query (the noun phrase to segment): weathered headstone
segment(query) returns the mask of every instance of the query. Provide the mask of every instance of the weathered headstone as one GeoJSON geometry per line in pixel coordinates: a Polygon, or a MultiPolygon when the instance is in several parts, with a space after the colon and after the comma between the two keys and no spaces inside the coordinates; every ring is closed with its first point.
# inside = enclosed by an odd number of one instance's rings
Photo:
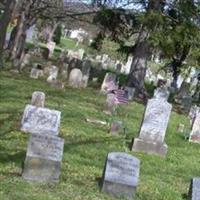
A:
{"type": "Polygon", "coordinates": [[[87,87],[90,74],[91,65],[91,61],[89,60],[84,60],[82,64],[82,75],[83,73],[82,81],[82,85],[84,88],[87,87]]]}
{"type": "Polygon", "coordinates": [[[106,73],[104,80],[101,87],[101,93],[106,94],[107,93],[111,83],[116,83],[116,74],[110,73],[106,73]]]}
{"type": "Polygon", "coordinates": [[[30,63],[31,55],[28,53],[26,53],[23,58],[20,68],[21,68],[21,70],[27,65],[30,63]]]}
{"type": "Polygon", "coordinates": [[[191,142],[200,143],[200,114],[199,112],[196,116],[196,117],[193,124],[192,131],[191,130],[189,141],[191,142]]]}
{"type": "Polygon", "coordinates": [[[62,68],[61,72],[62,78],[65,80],[67,80],[68,76],[69,64],[65,63],[64,62],[62,68]]]}
{"type": "Polygon", "coordinates": [[[190,110],[192,105],[192,97],[188,95],[184,96],[183,96],[181,100],[181,106],[183,110],[187,113],[189,113],[190,110]]]}
{"type": "Polygon", "coordinates": [[[198,177],[196,177],[192,179],[191,182],[191,183],[188,196],[189,198],[187,199],[192,200],[200,200],[200,178],[198,177]]]}
{"type": "Polygon", "coordinates": [[[126,90],[128,94],[128,100],[131,100],[129,101],[133,100],[135,91],[135,88],[126,86],[125,88],[125,92],[126,90]]]}
{"type": "Polygon", "coordinates": [[[44,135],[36,134],[32,134],[29,139],[27,152],[22,175],[24,179],[32,181],[43,182],[56,182],[59,180],[63,150],[64,144],[64,140],[56,136],[44,135]]]}
{"type": "Polygon", "coordinates": [[[52,56],[54,52],[55,46],[56,48],[56,43],[52,41],[49,41],[46,45],[49,50],[49,57],[53,57],[52,56]]]}
{"type": "Polygon", "coordinates": [[[44,75],[43,70],[37,69],[38,68],[33,68],[31,69],[30,78],[37,79],[40,77],[42,77],[44,75]]]}
{"type": "Polygon", "coordinates": [[[56,80],[55,80],[50,83],[51,87],[52,87],[56,89],[64,89],[64,83],[60,81],[56,80]]]}
{"type": "Polygon", "coordinates": [[[80,69],[74,68],[76,69],[74,69],[70,72],[69,79],[69,84],[71,87],[78,88],[82,87],[82,77],[83,77],[82,73],[80,69]]]}
{"type": "Polygon", "coordinates": [[[154,98],[162,98],[166,99],[166,102],[168,100],[170,92],[169,94],[169,92],[165,86],[162,86],[158,88],[154,91],[154,98]]]}
{"type": "Polygon", "coordinates": [[[104,170],[103,177],[102,191],[109,194],[110,195],[115,197],[128,199],[132,200],[135,194],[139,179],[140,161],[135,157],[126,153],[118,152],[112,152],[108,154],[104,170]]]}
{"type": "Polygon", "coordinates": [[[121,121],[113,121],[111,124],[110,130],[110,134],[113,135],[117,135],[121,132],[123,132],[123,122],[121,121]]]}
{"type": "Polygon", "coordinates": [[[115,114],[116,110],[116,108],[115,99],[116,95],[112,93],[108,93],[107,95],[106,102],[104,106],[104,108],[103,112],[106,114],[111,115],[115,114]]]}
{"type": "Polygon", "coordinates": [[[44,107],[45,99],[45,94],[42,92],[36,91],[34,92],[33,92],[32,96],[31,105],[38,107],[44,107]]]}
{"type": "Polygon", "coordinates": [[[142,151],[147,153],[165,156],[167,152],[167,146],[164,141],[166,131],[172,108],[172,105],[167,102],[165,96],[162,98],[155,98],[148,100],[144,117],[139,136],[139,138],[135,138],[134,141],[133,145],[132,150],[137,151],[142,151]]]}
{"type": "Polygon", "coordinates": [[[196,106],[192,106],[189,113],[190,125],[193,125],[195,119],[198,113],[200,113],[200,107],[196,106]]]}
{"type": "Polygon", "coordinates": [[[119,74],[121,73],[122,65],[122,64],[118,62],[116,65],[116,73],[119,74]]]}
{"type": "Polygon", "coordinates": [[[21,124],[22,125],[21,128],[22,131],[31,133],[36,134],[41,134],[58,135],[60,126],[60,120],[61,112],[44,108],[34,106],[30,105],[26,105],[23,116],[21,124]]]}
{"type": "Polygon", "coordinates": [[[51,66],[51,68],[49,70],[49,77],[47,78],[47,82],[51,83],[52,82],[56,80],[57,78],[58,72],[58,68],[55,66],[51,66]]]}

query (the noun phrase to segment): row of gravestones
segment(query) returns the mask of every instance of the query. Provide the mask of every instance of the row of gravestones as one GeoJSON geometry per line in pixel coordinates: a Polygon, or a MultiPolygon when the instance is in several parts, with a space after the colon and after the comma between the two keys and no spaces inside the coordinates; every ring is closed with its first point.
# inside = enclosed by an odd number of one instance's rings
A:
{"type": "MultiPolygon", "coordinates": [[[[22,175],[24,179],[41,182],[56,182],[59,180],[64,144],[64,140],[57,136],[59,132],[60,122],[60,118],[61,112],[44,108],[45,94],[40,92],[33,92],[31,105],[27,105],[24,111],[21,130],[32,134],[29,139],[24,167],[22,175]]],[[[148,102],[144,117],[143,123],[141,129],[139,138],[136,138],[133,145],[133,150],[140,151],[162,155],[166,155],[167,148],[164,139],[165,133],[171,110],[171,105],[167,102],[168,94],[162,88],[155,92],[155,97],[148,102]]],[[[127,199],[132,199],[135,194],[139,179],[140,161],[133,156],[122,152],[112,152],[108,154],[104,168],[101,187],[102,191],[116,197],[124,197],[127,199]]],[[[199,196],[198,194],[197,196],[199,179],[195,178],[192,182],[190,192],[194,200],[198,200],[199,196]]]]}
{"type": "MultiPolygon", "coordinates": [[[[69,66],[70,65],[66,64],[62,67],[62,71],[61,74],[64,80],[67,80],[68,78],[68,84],[73,87],[78,88],[84,87],[83,88],[87,87],[90,73],[91,66],[91,62],[89,60],[85,60],[82,62],[81,69],[81,70],[77,68],[74,68],[70,71],[69,66]],[[69,78],[68,76],[69,73],[69,78]]],[[[41,65],[36,65],[35,67],[31,69],[30,77],[36,79],[45,75],[47,75],[47,82],[52,84],[52,86],[57,85],[60,83],[61,87],[59,88],[63,88],[65,84],[57,80],[59,69],[55,66],[48,66],[43,69],[42,69],[41,65]]]]}

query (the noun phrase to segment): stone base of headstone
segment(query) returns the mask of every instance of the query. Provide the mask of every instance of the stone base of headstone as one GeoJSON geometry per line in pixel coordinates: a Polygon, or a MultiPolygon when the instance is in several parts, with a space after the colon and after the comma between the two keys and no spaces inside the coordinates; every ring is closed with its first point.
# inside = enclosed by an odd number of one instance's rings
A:
{"type": "Polygon", "coordinates": [[[61,163],[57,161],[48,160],[34,157],[31,157],[27,156],[24,165],[24,169],[22,175],[23,178],[30,181],[45,182],[58,182],[59,180],[61,165],[61,163]]]}
{"type": "Polygon", "coordinates": [[[135,195],[136,189],[136,188],[131,187],[127,185],[120,184],[107,181],[104,181],[102,188],[102,191],[114,197],[121,198],[123,198],[132,200],[135,195]]]}
{"type": "Polygon", "coordinates": [[[139,138],[135,138],[134,141],[132,148],[132,151],[140,151],[151,154],[159,155],[164,157],[166,156],[168,147],[166,143],[160,143],[148,141],[143,140],[139,138]]]}

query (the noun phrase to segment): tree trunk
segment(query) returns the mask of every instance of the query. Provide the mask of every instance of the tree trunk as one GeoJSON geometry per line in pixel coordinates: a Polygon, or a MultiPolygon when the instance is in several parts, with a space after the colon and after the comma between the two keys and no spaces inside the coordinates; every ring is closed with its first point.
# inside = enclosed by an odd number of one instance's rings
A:
{"type": "MultiPolygon", "coordinates": [[[[141,93],[141,94],[146,95],[144,84],[145,74],[146,76],[147,62],[150,55],[150,48],[148,44],[149,33],[145,25],[143,25],[139,34],[135,47],[133,54],[134,56],[131,67],[130,73],[128,77],[127,86],[131,87],[135,87],[136,96],[137,95],[141,93]]],[[[164,5],[163,0],[150,0],[148,5],[147,12],[147,17],[146,15],[147,18],[149,13],[156,11],[163,11],[163,9],[164,5]]],[[[156,28],[156,25],[153,27],[156,28]]]]}
{"type": "Polygon", "coordinates": [[[7,0],[6,3],[4,11],[4,13],[3,13],[1,18],[0,19],[0,29],[1,27],[0,36],[0,68],[4,67],[3,66],[3,62],[2,58],[4,46],[6,36],[7,28],[12,16],[13,11],[15,7],[16,1],[14,0],[7,0]]]}
{"type": "Polygon", "coordinates": [[[147,60],[149,56],[149,49],[147,43],[148,34],[144,27],[143,27],[140,32],[136,46],[134,52],[134,57],[131,66],[131,70],[129,75],[128,78],[127,86],[131,87],[135,87],[136,91],[136,95],[139,93],[144,93],[144,79],[146,74],[147,60]]]}

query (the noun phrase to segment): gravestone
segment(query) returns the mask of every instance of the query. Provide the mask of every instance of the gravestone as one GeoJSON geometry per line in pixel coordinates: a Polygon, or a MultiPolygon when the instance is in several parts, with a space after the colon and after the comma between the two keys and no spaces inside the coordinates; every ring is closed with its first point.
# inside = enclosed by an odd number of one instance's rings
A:
{"type": "Polygon", "coordinates": [[[200,178],[198,177],[196,177],[192,179],[191,182],[191,183],[188,196],[189,198],[187,199],[192,200],[200,200],[200,178]]]}
{"type": "Polygon", "coordinates": [[[31,55],[28,53],[27,52],[24,56],[20,67],[21,69],[22,70],[25,66],[30,64],[31,55]]]}
{"type": "Polygon", "coordinates": [[[118,152],[112,152],[108,154],[106,162],[104,169],[102,184],[102,191],[109,194],[110,195],[115,197],[128,199],[132,200],[135,194],[139,179],[140,161],[135,157],[126,153],[118,152]]]}
{"type": "Polygon", "coordinates": [[[56,48],[56,43],[52,41],[49,41],[46,45],[47,49],[48,47],[49,53],[49,57],[52,57],[54,52],[55,46],[56,48]]]}
{"type": "Polygon", "coordinates": [[[170,93],[169,92],[165,86],[162,86],[158,88],[154,91],[154,98],[162,98],[166,99],[166,102],[168,100],[170,93]]]}
{"type": "Polygon", "coordinates": [[[38,107],[44,107],[45,99],[45,94],[42,92],[36,91],[34,92],[33,92],[32,96],[31,105],[38,107]]]}
{"type": "Polygon", "coordinates": [[[56,89],[64,89],[64,83],[60,81],[56,80],[55,80],[50,83],[51,87],[52,87],[56,89]]]}
{"type": "Polygon", "coordinates": [[[31,69],[30,78],[37,79],[40,77],[42,77],[44,75],[43,70],[37,69],[38,68],[33,68],[31,69]]]}
{"type": "Polygon", "coordinates": [[[129,56],[125,67],[125,74],[129,74],[130,72],[133,59],[133,56],[129,56]]]}
{"type": "Polygon", "coordinates": [[[131,100],[129,101],[133,100],[135,91],[135,88],[126,86],[125,88],[125,92],[126,90],[128,94],[128,100],[131,100]]]}
{"type": "Polygon", "coordinates": [[[189,113],[190,110],[192,105],[192,97],[188,95],[184,96],[183,96],[181,100],[181,106],[183,110],[187,113],[189,113]]]}
{"type": "Polygon", "coordinates": [[[26,105],[23,115],[22,121],[21,124],[22,125],[21,128],[22,131],[27,132],[34,134],[41,134],[58,135],[60,126],[60,120],[61,112],[54,110],[52,110],[45,108],[38,107],[30,105],[26,105]]]}
{"type": "Polygon", "coordinates": [[[200,143],[200,113],[197,114],[192,127],[192,132],[191,130],[189,141],[191,142],[200,143]]]}
{"type": "Polygon", "coordinates": [[[195,119],[197,114],[200,113],[200,107],[196,106],[192,106],[189,113],[190,125],[193,125],[195,119]]]}
{"type": "Polygon", "coordinates": [[[155,98],[148,100],[148,101],[145,112],[144,117],[140,131],[139,138],[135,138],[134,141],[133,145],[132,150],[137,151],[142,151],[150,154],[154,154],[162,156],[165,156],[167,152],[167,146],[164,141],[166,131],[172,108],[172,105],[170,104],[166,101],[166,97],[161,98],[162,96],[158,97],[160,98],[155,98]]]}
{"type": "Polygon", "coordinates": [[[65,80],[67,80],[68,76],[69,64],[65,63],[64,62],[62,68],[61,72],[62,78],[65,80]]]}
{"type": "Polygon", "coordinates": [[[115,114],[116,110],[115,97],[117,96],[113,93],[108,93],[107,95],[106,102],[104,106],[104,108],[103,112],[108,115],[111,115],[115,114]]]}
{"type": "Polygon", "coordinates": [[[47,78],[47,82],[51,83],[52,82],[56,80],[57,78],[58,72],[58,68],[55,66],[51,66],[51,68],[49,70],[49,77],[47,78]]]}
{"type": "Polygon", "coordinates": [[[119,74],[121,73],[122,65],[122,64],[118,62],[116,65],[116,73],[119,74]]]}
{"type": "Polygon", "coordinates": [[[89,78],[90,76],[91,62],[90,60],[84,60],[82,64],[82,75],[83,73],[82,81],[82,85],[84,88],[87,87],[89,78]]]}
{"type": "Polygon", "coordinates": [[[22,175],[24,179],[32,181],[43,182],[56,182],[59,180],[61,165],[62,158],[63,154],[64,140],[56,136],[45,135],[36,134],[32,134],[29,139],[27,152],[22,175]]]}
{"type": "Polygon", "coordinates": [[[82,73],[80,69],[74,68],[76,69],[72,69],[72,71],[70,73],[69,78],[69,82],[68,82],[71,87],[78,88],[82,87],[82,77],[83,77],[82,73]]]}
{"type": "Polygon", "coordinates": [[[106,94],[108,91],[111,83],[116,83],[116,74],[110,73],[106,73],[104,80],[101,87],[101,93],[106,94]]]}
{"type": "Polygon", "coordinates": [[[113,121],[111,124],[110,130],[110,134],[113,135],[117,135],[121,132],[123,132],[123,122],[121,121],[113,121]]]}

